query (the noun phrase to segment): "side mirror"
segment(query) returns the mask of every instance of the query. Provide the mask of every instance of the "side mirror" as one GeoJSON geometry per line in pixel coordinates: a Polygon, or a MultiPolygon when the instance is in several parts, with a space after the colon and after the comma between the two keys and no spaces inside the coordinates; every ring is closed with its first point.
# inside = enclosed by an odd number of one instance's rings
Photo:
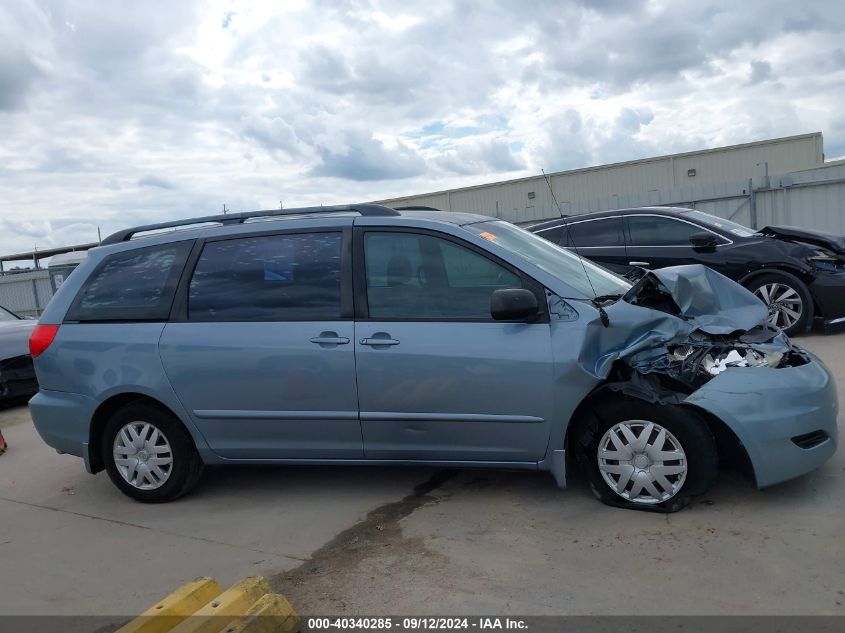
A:
{"type": "Polygon", "coordinates": [[[689,240],[694,248],[713,248],[717,246],[718,240],[714,234],[706,231],[695,233],[689,236],[689,240]]]}
{"type": "Polygon", "coordinates": [[[527,320],[531,317],[535,317],[539,312],[539,306],[536,295],[530,290],[520,288],[496,289],[491,296],[491,314],[493,319],[505,321],[520,320],[527,320]]]}

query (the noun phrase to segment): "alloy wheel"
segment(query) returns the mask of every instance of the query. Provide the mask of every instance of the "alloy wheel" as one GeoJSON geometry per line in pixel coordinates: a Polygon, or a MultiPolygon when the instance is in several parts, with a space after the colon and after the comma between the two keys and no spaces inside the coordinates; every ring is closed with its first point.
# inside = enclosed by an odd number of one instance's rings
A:
{"type": "Polygon", "coordinates": [[[784,330],[789,328],[799,321],[803,313],[803,302],[799,293],[793,288],[785,284],[773,282],[760,286],[753,293],[769,307],[769,323],[784,330]]]}
{"type": "Polygon", "coordinates": [[[605,482],[617,494],[628,501],[640,504],[655,504],[667,501],[676,495],[682,487],[687,476],[688,466],[686,455],[680,443],[668,430],[656,423],[644,420],[628,420],[615,425],[606,431],[598,445],[598,468],[605,482]]]}
{"type": "Polygon", "coordinates": [[[125,481],[134,487],[143,490],[154,490],[162,486],[170,476],[173,466],[173,455],[171,447],[165,435],[156,427],[148,422],[136,421],[124,425],[116,435],[113,446],[113,459],[118,471],[125,481]]]}

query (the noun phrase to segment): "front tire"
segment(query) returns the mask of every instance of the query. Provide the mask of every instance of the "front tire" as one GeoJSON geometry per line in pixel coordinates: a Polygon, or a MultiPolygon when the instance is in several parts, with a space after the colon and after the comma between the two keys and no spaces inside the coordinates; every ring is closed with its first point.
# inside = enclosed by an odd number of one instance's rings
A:
{"type": "Polygon", "coordinates": [[[780,328],[789,336],[804,333],[812,322],[813,310],[813,303],[812,296],[807,286],[798,277],[786,272],[764,274],[754,278],[746,284],[746,288],[766,304],[769,310],[769,323],[780,328]]]}
{"type": "Polygon", "coordinates": [[[576,452],[594,493],[604,503],[612,506],[659,512],[675,512],[685,507],[696,497],[707,491],[715,481],[718,471],[718,457],[715,440],[704,422],[690,410],[676,405],[660,405],[632,399],[619,399],[597,405],[578,434],[576,452]]]}
{"type": "Polygon", "coordinates": [[[190,435],[178,419],[164,408],[148,402],[133,402],[118,410],[106,424],[101,440],[101,455],[110,479],[126,495],[141,502],[156,503],[171,501],[185,494],[195,487],[199,480],[203,469],[203,464],[190,435]]]}

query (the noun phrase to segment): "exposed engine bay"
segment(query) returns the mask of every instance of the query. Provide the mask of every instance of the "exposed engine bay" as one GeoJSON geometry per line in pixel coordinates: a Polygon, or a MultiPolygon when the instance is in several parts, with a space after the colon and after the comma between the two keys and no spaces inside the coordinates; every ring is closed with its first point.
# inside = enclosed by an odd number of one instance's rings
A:
{"type": "Polygon", "coordinates": [[[795,346],[783,332],[767,323],[767,311],[762,302],[740,285],[706,267],[691,265],[650,271],[638,281],[622,299],[608,309],[611,330],[615,323],[624,328],[629,306],[644,308],[655,313],[646,330],[641,326],[632,329],[632,336],[625,341],[626,347],[598,359],[595,369],[606,368],[609,389],[654,402],[679,402],[713,378],[732,368],[767,368],[778,369],[803,365],[811,361],[807,353],[795,346]]]}
{"type": "Polygon", "coordinates": [[[783,334],[770,326],[761,326],[737,337],[724,335],[714,336],[701,333],[678,345],[668,345],[663,362],[636,363],[631,366],[643,373],[664,372],[669,376],[695,388],[731,367],[759,367],[782,368],[802,365],[809,362],[809,358],[802,350],[795,348],[783,334]]]}
{"type": "Polygon", "coordinates": [[[751,331],[746,335],[740,336],[738,340],[704,341],[697,346],[692,344],[675,347],[672,351],[672,359],[679,361],[681,375],[702,370],[711,376],[717,375],[729,367],[760,367],[765,366],[776,368],[801,365],[809,360],[804,352],[796,349],[787,341],[778,343],[773,340],[780,334],[761,327],[762,332],[751,331]],[[767,340],[753,340],[759,336],[771,335],[767,340]]]}

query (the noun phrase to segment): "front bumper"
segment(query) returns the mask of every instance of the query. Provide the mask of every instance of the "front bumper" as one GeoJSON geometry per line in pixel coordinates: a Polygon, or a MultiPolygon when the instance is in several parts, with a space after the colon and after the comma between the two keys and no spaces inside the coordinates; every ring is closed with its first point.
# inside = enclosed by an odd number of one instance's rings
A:
{"type": "Polygon", "coordinates": [[[98,402],[86,396],[64,392],[41,389],[29,402],[30,413],[37,431],[45,443],[59,451],[84,458],[87,469],[91,472],[89,449],[90,424],[98,402]]]}
{"type": "Polygon", "coordinates": [[[761,488],[795,478],[819,467],[835,453],[838,437],[837,418],[838,406],[835,384],[828,370],[820,360],[810,354],[811,361],[803,366],[776,369],[765,367],[730,368],[717,376],[687,398],[685,402],[700,408],[718,417],[733,431],[746,450],[753,468],[757,484],[761,488]],[[828,437],[808,448],[799,447],[792,438],[804,436],[818,430],[828,437]]]}
{"type": "Polygon", "coordinates": [[[829,325],[840,323],[845,323],[845,273],[819,272],[809,287],[811,293],[819,309],[819,316],[823,317],[825,323],[829,325]]]}

